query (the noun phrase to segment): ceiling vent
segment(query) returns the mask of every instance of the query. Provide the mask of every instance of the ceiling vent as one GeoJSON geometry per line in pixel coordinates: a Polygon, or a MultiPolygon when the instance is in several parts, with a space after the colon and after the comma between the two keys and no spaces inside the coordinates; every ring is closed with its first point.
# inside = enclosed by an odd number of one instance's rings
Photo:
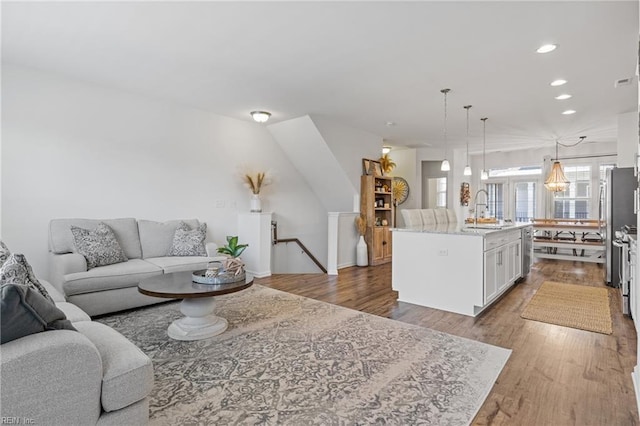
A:
{"type": "Polygon", "coordinates": [[[625,78],[623,79],[619,79],[614,82],[614,87],[617,88],[623,86],[627,86],[632,84],[632,78],[625,78]]]}

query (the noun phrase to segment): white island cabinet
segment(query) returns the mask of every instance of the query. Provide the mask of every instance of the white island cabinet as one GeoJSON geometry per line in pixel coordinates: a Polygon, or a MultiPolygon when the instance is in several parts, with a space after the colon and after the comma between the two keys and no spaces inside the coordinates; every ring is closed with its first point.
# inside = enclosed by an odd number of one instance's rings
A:
{"type": "Polygon", "coordinates": [[[393,229],[394,250],[392,261],[392,285],[394,290],[398,291],[400,301],[406,302],[471,316],[476,316],[508,289],[522,276],[522,228],[530,225],[511,226],[501,229],[471,229],[454,225],[428,227],[417,229],[393,229]]]}

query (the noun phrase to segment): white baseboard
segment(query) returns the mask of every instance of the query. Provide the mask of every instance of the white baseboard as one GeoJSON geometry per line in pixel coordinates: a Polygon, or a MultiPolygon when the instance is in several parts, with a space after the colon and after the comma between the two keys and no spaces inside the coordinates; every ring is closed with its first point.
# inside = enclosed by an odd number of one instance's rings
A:
{"type": "Polygon", "coordinates": [[[270,270],[258,272],[249,270],[246,270],[246,272],[252,275],[256,278],[261,278],[268,277],[272,275],[270,270]]]}

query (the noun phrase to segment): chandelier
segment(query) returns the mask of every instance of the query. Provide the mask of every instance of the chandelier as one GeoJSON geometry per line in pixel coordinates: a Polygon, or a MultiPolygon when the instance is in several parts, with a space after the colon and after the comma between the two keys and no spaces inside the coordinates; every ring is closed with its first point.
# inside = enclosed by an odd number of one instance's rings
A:
{"type": "Polygon", "coordinates": [[[565,191],[568,187],[570,183],[566,177],[563,170],[562,166],[558,158],[558,150],[559,142],[560,141],[556,140],[556,154],[555,159],[550,172],[544,184],[547,189],[554,192],[561,192],[565,191]]]}

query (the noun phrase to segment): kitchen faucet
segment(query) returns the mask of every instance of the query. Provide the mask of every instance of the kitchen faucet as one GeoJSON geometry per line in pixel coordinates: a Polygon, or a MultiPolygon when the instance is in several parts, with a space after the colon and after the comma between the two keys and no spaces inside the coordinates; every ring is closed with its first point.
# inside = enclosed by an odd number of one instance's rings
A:
{"type": "Polygon", "coordinates": [[[481,205],[485,206],[485,210],[488,205],[485,201],[485,203],[478,203],[477,201],[478,195],[482,192],[484,192],[486,196],[486,201],[488,201],[488,193],[485,189],[481,189],[476,192],[474,199],[474,223],[477,224],[478,210],[478,206],[481,205]]]}

